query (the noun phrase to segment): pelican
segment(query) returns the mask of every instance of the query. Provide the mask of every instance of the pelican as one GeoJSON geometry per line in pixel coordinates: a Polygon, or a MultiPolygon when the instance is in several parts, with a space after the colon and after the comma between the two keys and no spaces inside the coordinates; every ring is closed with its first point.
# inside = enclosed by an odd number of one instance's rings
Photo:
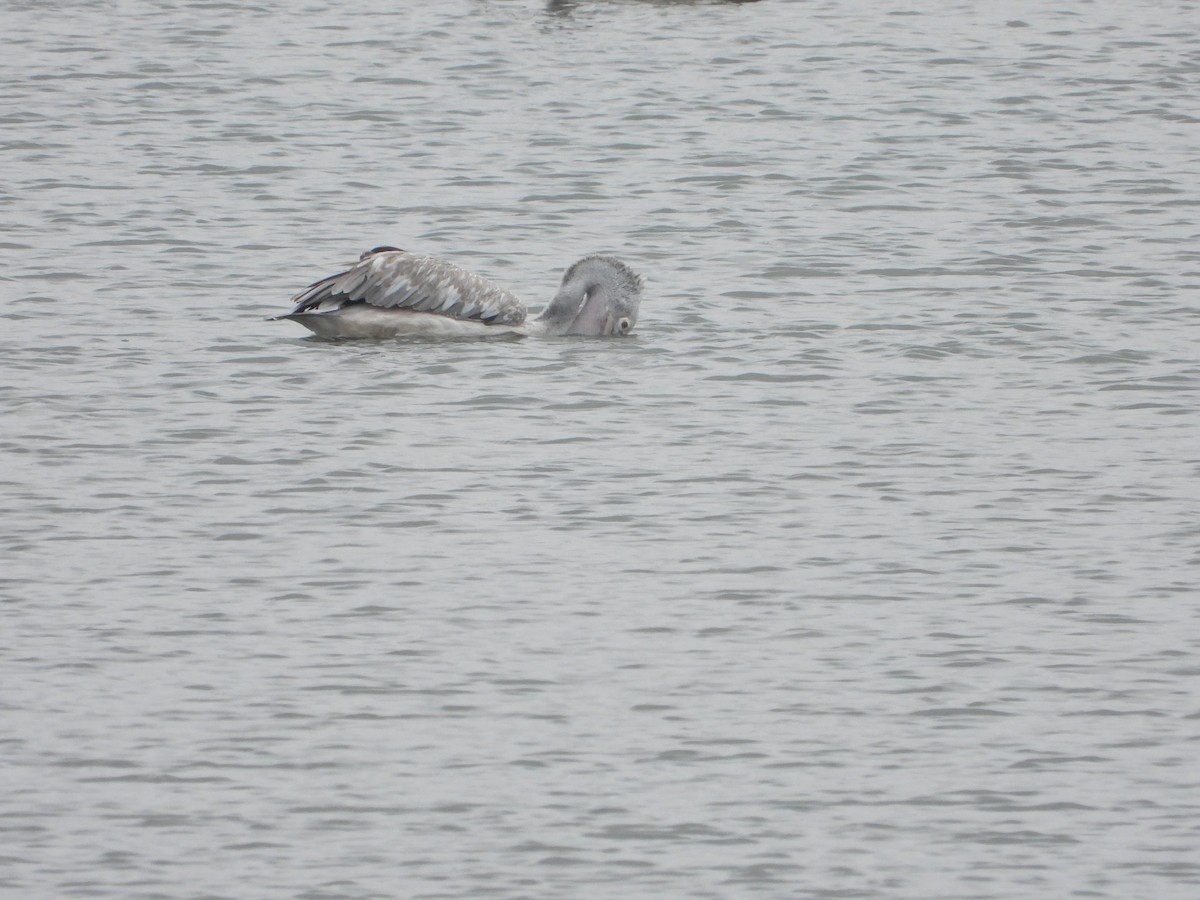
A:
{"type": "Polygon", "coordinates": [[[439,337],[508,334],[545,336],[572,335],[608,336],[628,334],[636,324],[643,280],[620,260],[605,255],[589,255],[567,268],[556,295],[539,315],[528,319],[525,305],[511,292],[450,262],[384,245],[365,252],[348,270],[316,281],[292,298],[293,311],[273,318],[296,321],[319,336],[329,338],[439,337]]]}

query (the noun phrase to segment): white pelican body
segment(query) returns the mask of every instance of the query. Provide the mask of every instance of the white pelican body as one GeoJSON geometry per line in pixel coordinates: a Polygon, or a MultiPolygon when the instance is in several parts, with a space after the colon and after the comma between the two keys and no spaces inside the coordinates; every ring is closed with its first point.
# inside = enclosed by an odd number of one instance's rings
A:
{"type": "Polygon", "coordinates": [[[442,260],[383,246],[363,253],[358,262],[345,271],[317,281],[291,299],[295,305],[291,313],[276,318],[297,321],[322,338],[448,337],[508,335],[615,335],[628,333],[636,322],[642,287],[641,278],[616,258],[594,255],[579,260],[566,271],[557,294],[536,318],[528,318],[525,306],[515,295],[486,279],[442,260]]]}

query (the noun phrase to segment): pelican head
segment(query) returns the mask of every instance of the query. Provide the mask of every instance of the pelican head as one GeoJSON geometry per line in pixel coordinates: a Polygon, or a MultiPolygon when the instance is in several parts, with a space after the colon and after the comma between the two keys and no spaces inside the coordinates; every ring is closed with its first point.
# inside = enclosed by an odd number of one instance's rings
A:
{"type": "Polygon", "coordinates": [[[602,336],[628,334],[636,324],[642,289],[642,279],[622,262],[612,257],[593,255],[581,259],[566,270],[560,287],[554,298],[536,320],[546,334],[602,336]]]}

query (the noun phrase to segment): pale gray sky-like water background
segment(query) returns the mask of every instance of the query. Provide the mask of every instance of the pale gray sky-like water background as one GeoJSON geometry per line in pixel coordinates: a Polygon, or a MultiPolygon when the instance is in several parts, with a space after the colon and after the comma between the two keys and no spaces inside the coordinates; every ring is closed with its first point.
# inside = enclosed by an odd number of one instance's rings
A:
{"type": "Polygon", "coordinates": [[[0,317],[0,895],[17,898],[996,898],[1198,898],[1200,890],[1200,6],[1189,2],[584,2],[310,3],[163,2],[0,3],[0,317]],[[595,250],[621,255],[648,281],[639,326],[630,339],[321,343],[290,322],[267,322],[300,287],[383,243],[443,256],[498,280],[540,308],[571,261],[595,250]]]}

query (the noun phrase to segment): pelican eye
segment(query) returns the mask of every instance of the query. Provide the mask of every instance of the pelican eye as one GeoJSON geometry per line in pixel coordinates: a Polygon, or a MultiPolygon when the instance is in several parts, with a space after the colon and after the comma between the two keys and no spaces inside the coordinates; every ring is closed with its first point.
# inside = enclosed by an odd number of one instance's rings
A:
{"type": "Polygon", "coordinates": [[[629,317],[622,317],[617,320],[616,327],[616,331],[619,333],[624,334],[630,331],[632,323],[629,317]]]}

